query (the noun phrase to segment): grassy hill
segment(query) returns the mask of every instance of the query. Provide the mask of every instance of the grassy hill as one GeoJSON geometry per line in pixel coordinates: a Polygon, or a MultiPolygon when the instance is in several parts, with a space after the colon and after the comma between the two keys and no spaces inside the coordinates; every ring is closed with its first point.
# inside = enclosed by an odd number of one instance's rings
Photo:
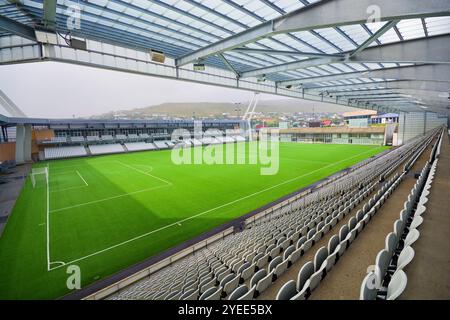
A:
{"type": "MultiPolygon", "coordinates": [[[[165,103],[147,107],[128,110],[111,111],[99,116],[103,118],[111,118],[115,115],[120,115],[124,117],[135,118],[139,118],[150,117],[158,115],[164,115],[176,117],[190,117],[195,114],[198,117],[222,117],[224,113],[231,116],[242,115],[247,107],[249,102],[243,102],[239,105],[240,113],[234,110],[239,106],[233,103],[190,102],[186,103],[181,102],[179,103],[165,103]]],[[[279,100],[263,100],[259,102],[256,108],[256,112],[262,112],[266,114],[273,112],[279,113],[312,112],[313,108],[316,113],[328,112],[333,113],[339,113],[356,110],[352,108],[330,104],[304,100],[288,99],[281,99],[279,100]]]]}

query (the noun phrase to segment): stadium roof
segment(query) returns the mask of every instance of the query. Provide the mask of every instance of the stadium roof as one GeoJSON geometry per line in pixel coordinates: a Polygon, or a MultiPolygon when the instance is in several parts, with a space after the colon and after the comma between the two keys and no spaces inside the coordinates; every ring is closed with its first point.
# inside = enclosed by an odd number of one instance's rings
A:
{"type": "MultiPolygon", "coordinates": [[[[152,119],[119,119],[115,120],[109,119],[82,119],[78,118],[70,119],[50,119],[38,118],[16,117],[8,117],[0,114],[0,125],[5,126],[27,125],[40,126],[45,126],[67,128],[74,127],[79,128],[80,126],[90,128],[88,127],[109,126],[106,128],[133,127],[138,128],[159,126],[165,124],[179,124],[181,123],[194,125],[195,120],[180,119],[178,120],[152,119]]],[[[210,119],[208,120],[200,120],[206,124],[228,124],[230,125],[244,122],[240,119],[235,120],[229,119],[210,119]]]]}
{"type": "Polygon", "coordinates": [[[448,114],[450,85],[450,0],[168,0],[77,0],[0,0],[0,64],[50,60],[203,83],[327,102],[387,112],[394,111],[431,111],[448,114]],[[167,58],[163,65],[151,61],[150,50],[163,52],[167,58]],[[72,36],[87,41],[85,50],[73,47],[72,36]],[[207,70],[193,70],[193,63],[204,64],[207,70]],[[35,29],[49,31],[50,34],[37,33],[35,29]],[[82,18],[77,25],[77,13],[82,18]]]}

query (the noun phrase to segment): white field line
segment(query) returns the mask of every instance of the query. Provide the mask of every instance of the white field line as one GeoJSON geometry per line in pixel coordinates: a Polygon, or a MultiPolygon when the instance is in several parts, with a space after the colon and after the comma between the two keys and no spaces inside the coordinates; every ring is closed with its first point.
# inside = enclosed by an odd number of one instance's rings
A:
{"type": "Polygon", "coordinates": [[[79,172],[77,169],[76,172],[78,175],[82,180],[86,186],[89,186],[87,182],[86,181],[79,172]]]}
{"type": "Polygon", "coordinates": [[[126,164],[118,160],[116,162],[128,168],[135,170],[135,171],[145,175],[149,176],[165,183],[169,185],[172,185],[172,183],[159,177],[153,175],[148,172],[143,171],[132,166],[126,164]]]}
{"type": "Polygon", "coordinates": [[[373,149],[367,150],[363,152],[353,156],[331,164],[299,176],[285,181],[254,193],[232,201],[211,209],[202,212],[197,214],[175,222],[151,231],[132,238],[122,242],[90,254],[74,260],[67,262],[63,265],[58,266],[51,269],[52,270],[83,260],[126,244],[147,236],[152,234],[166,229],[176,225],[180,226],[181,223],[195,218],[216,210],[246,199],[264,192],[278,187],[285,184],[289,183],[298,179],[312,174],[316,172],[329,167],[343,162],[359,156],[366,153],[371,152],[377,149],[379,149],[382,147],[378,147],[373,149]]]}
{"type": "Polygon", "coordinates": [[[49,236],[50,230],[49,212],[50,204],[50,199],[49,194],[50,196],[50,192],[49,183],[50,185],[49,176],[50,176],[49,171],[49,166],[47,163],[47,176],[46,197],[46,241],[47,261],[47,270],[50,271],[50,263],[51,265],[50,258],[50,234],[49,236]]]}

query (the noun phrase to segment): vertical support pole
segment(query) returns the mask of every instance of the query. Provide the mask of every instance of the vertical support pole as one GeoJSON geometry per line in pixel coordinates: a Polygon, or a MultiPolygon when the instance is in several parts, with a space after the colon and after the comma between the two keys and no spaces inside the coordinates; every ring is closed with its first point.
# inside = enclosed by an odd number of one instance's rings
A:
{"type": "Polygon", "coordinates": [[[24,163],[25,159],[24,156],[24,152],[25,132],[25,126],[23,125],[17,125],[16,128],[16,163],[19,164],[24,163]]]}

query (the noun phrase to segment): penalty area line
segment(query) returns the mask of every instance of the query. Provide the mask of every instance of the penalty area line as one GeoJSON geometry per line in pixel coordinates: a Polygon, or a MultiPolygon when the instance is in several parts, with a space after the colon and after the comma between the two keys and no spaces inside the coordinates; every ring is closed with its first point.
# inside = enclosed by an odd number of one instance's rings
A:
{"type": "Polygon", "coordinates": [[[78,170],[76,170],[76,172],[81,179],[85,184],[87,186],[89,186],[85,179],[84,179],[78,170]]]}

